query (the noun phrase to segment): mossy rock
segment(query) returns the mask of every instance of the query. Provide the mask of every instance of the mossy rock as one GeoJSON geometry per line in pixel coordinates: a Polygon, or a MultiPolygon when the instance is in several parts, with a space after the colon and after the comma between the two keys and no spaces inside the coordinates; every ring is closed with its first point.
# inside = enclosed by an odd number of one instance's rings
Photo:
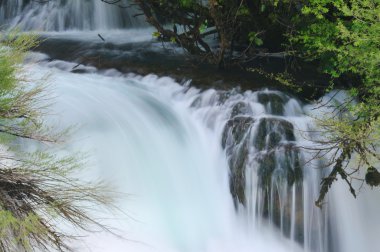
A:
{"type": "Polygon", "coordinates": [[[235,145],[241,142],[244,137],[248,134],[248,132],[255,120],[250,117],[238,116],[228,120],[228,121],[225,126],[223,131],[222,140],[222,144],[223,148],[225,148],[227,143],[228,137],[232,137],[232,141],[233,145],[235,145]]]}
{"type": "Polygon", "coordinates": [[[245,168],[247,163],[249,152],[249,145],[248,138],[250,130],[255,121],[253,118],[249,117],[239,116],[235,116],[226,123],[223,133],[222,138],[222,145],[226,150],[228,158],[229,156],[230,178],[230,190],[236,207],[239,202],[245,206],[245,168]]]}
{"type": "Polygon", "coordinates": [[[273,178],[274,180],[273,173],[280,174],[284,177],[277,179],[283,179],[285,183],[289,186],[293,185],[297,181],[302,180],[302,170],[300,162],[300,155],[299,150],[294,147],[295,137],[293,131],[295,130],[291,122],[278,118],[264,118],[260,120],[254,140],[253,145],[257,150],[262,152],[261,157],[257,160],[259,164],[258,171],[259,181],[259,185],[265,188],[270,188],[273,178]]]}
{"type": "Polygon", "coordinates": [[[289,186],[282,187],[258,188],[258,192],[262,196],[256,198],[256,206],[261,206],[261,209],[256,208],[257,214],[262,217],[271,221],[281,232],[284,236],[290,238],[291,234],[292,222],[295,222],[294,229],[294,238],[298,243],[303,244],[304,242],[304,227],[303,188],[302,181],[295,184],[295,203],[293,206],[293,188],[289,186]],[[293,209],[295,214],[293,215],[293,209]]]}
{"type": "Polygon", "coordinates": [[[303,177],[303,173],[302,168],[300,162],[300,152],[296,149],[286,149],[282,147],[275,151],[266,152],[256,161],[259,163],[258,172],[259,181],[259,185],[265,188],[267,187],[269,188],[273,179],[283,180],[288,186],[292,186],[295,182],[302,181],[303,177]],[[272,174],[277,171],[276,176],[278,177],[279,175],[283,176],[280,178],[274,178],[272,174]]]}
{"type": "Polygon", "coordinates": [[[202,101],[201,97],[197,97],[191,104],[190,107],[198,108],[201,107],[202,101]]]}
{"type": "Polygon", "coordinates": [[[258,161],[259,165],[258,171],[257,172],[259,180],[259,186],[266,188],[268,188],[271,183],[273,171],[275,170],[276,166],[276,161],[275,152],[269,152],[271,153],[267,153],[260,157],[258,161]]]}
{"type": "Polygon", "coordinates": [[[235,207],[237,207],[238,202],[246,206],[245,188],[246,184],[245,172],[248,159],[248,146],[246,141],[244,144],[242,144],[235,154],[231,158],[229,161],[230,173],[230,191],[234,199],[235,207]]]}
{"type": "Polygon", "coordinates": [[[294,130],[292,123],[283,119],[277,118],[262,118],[259,123],[258,127],[257,132],[254,138],[254,145],[256,149],[260,151],[263,150],[267,150],[275,148],[282,141],[295,141],[294,130]]]}
{"type": "Polygon", "coordinates": [[[303,177],[303,173],[300,161],[300,154],[298,150],[294,149],[294,147],[292,147],[286,146],[284,152],[285,161],[284,168],[287,172],[287,180],[289,185],[291,185],[295,182],[302,181],[303,177]]]}
{"type": "Polygon", "coordinates": [[[258,94],[258,102],[262,104],[266,107],[268,107],[269,104],[269,109],[268,113],[275,115],[283,115],[284,113],[284,104],[287,102],[288,98],[275,93],[264,93],[264,92],[258,94]]]}
{"type": "Polygon", "coordinates": [[[250,115],[252,114],[252,110],[249,104],[242,102],[237,102],[239,103],[235,104],[232,110],[231,114],[231,118],[233,118],[240,115],[250,115]]]}
{"type": "Polygon", "coordinates": [[[271,132],[268,134],[268,138],[267,147],[268,149],[272,149],[278,146],[280,143],[282,139],[282,138],[281,134],[277,132],[271,132]]]}

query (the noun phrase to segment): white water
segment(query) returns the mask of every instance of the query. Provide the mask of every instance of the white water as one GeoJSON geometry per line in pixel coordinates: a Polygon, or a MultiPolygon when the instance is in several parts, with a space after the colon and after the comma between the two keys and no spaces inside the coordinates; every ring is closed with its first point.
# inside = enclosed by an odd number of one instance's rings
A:
{"type": "MultiPolygon", "coordinates": [[[[33,66],[28,71],[43,73],[49,72],[53,90],[58,97],[54,106],[54,112],[60,115],[57,124],[64,125],[81,124],[81,128],[72,138],[67,149],[74,153],[78,151],[89,151],[92,155],[93,172],[111,183],[116,189],[132,195],[122,201],[122,207],[133,219],[121,216],[110,218],[122,218],[109,221],[111,225],[120,228],[123,236],[136,242],[119,240],[106,234],[92,235],[85,241],[91,251],[159,251],[196,252],[269,251],[273,252],[296,251],[298,246],[287,241],[272,229],[263,224],[259,226],[247,226],[244,217],[236,214],[229,189],[227,161],[220,144],[220,134],[207,127],[203,119],[210,118],[202,114],[207,110],[197,111],[189,108],[189,104],[198,96],[198,91],[193,89],[184,94],[185,88],[168,78],[144,77],[112,77],[96,74],[88,74],[78,75],[56,69],[47,70],[45,67],[33,66]]],[[[85,250],[81,246],[79,251],[85,250]]]]}
{"type": "MultiPolygon", "coordinates": [[[[47,58],[42,55],[34,55],[40,61],[40,65],[32,64],[26,69],[37,78],[49,73],[49,81],[57,98],[53,110],[58,116],[51,123],[63,126],[82,125],[69,141],[66,150],[70,152],[86,151],[90,153],[89,177],[100,177],[106,180],[117,190],[129,194],[118,203],[128,215],[101,216],[109,219],[105,222],[118,229],[118,233],[128,240],[123,240],[106,233],[91,234],[73,246],[80,251],[199,252],[267,251],[271,252],[292,251],[329,251],[356,252],[361,247],[365,251],[376,251],[380,222],[377,216],[379,205],[378,194],[365,186],[357,201],[353,199],[343,184],[334,185],[323,212],[313,205],[318,194],[320,174],[317,161],[304,166],[304,176],[302,198],[296,197],[296,186],[288,191],[281,180],[273,180],[274,185],[280,187],[282,207],[291,204],[291,216],[290,240],[283,235],[272,221],[276,221],[275,217],[263,218],[261,211],[255,211],[260,206],[263,193],[258,185],[256,150],[251,148],[249,154],[251,162],[246,166],[246,192],[247,206],[239,204],[238,211],[235,210],[229,184],[228,154],[221,148],[222,132],[237,102],[246,102],[252,109],[247,113],[257,120],[261,118],[283,118],[294,124],[297,145],[311,145],[302,134],[313,125],[312,119],[304,116],[299,103],[292,98],[285,103],[285,116],[271,116],[270,104],[259,104],[258,94],[276,94],[287,97],[278,92],[222,92],[210,89],[203,92],[194,88],[179,85],[169,78],[126,76],[112,70],[80,75],[57,69],[54,62],[43,61],[47,58]],[[304,243],[303,248],[292,240],[296,240],[297,206],[301,200],[303,208],[303,229],[304,243]]],[[[252,127],[253,137],[257,129],[257,122],[252,127]]],[[[307,153],[302,153],[302,160],[308,160],[307,153]]],[[[60,62],[67,65],[70,70],[72,63],[60,62]]],[[[281,221],[287,212],[281,211],[281,221]]],[[[276,169],[283,169],[281,161],[276,169]]]]}
{"type": "MultiPolygon", "coordinates": [[[[318,193],[321,174],[319,162],[315,161],[304,166],[301,190],[295,184],[289,187],[284,179],[289,162],[292,169],[296,166],[295,157],[299,158],[301,162],[310,159],[311,154],[291,152],[292,159],[288,162],[289,154],[283,146],[288,144],[311,145],[304,133],[313,128],[312,119],[304,115],[305,108],[296,100],[276,91],[248,92],[206,90],[202,92],[194,88],[181,86],[169,78],[125,76],[114,70],[99,72],[95,67],[85,67],[87,74],[75,74],[68,72],[78,64],[59,61],[47,62],[47,56],[40,56],[41,64],[28,66],[26,71],[37,78],[49,73],[53,92],[57,97],[53,110],[57,117],[48,119],[62,127],[79,124],[80,128],[69,141],[66,150],[75,153],[79,151],[89,152],[91,158],[86,177],[102,177],[118,190],[130,195],[119,202],[127,215],[102,216],[127,240],[122,240],[105,233],[93,234],[73,245],[78,251],[195,252],[267,252],[296,251],[337,252],[378,251],[379,245],[380,222],[377,214],[380,208],[379,192],[365,187],[357,200],[353,199],[344,184],[338,183],[333,187],[323,211],[313,206],[318,193]],[[246,140],[251,142],[246,154],[248,162],[244,164],[244,207],[230,192],[230,168],[241,152],[246,140]],[[270,135],[280,133],[279,149],[275,149],[274,176],[270,183],[272,189],[268,192],[262,189],[257,174],[260,169],[259,158],[270,153],[270,135]],[[227,130],[227,138],[224,151],[221,144],[226,123],[233,119],[234,107],[240,102],[250,107],[247,111],[239,112],[238,117],[252,118],[255,122],[246,129],[243,139],[235,142],[232,128],[227,130]],[[283,114],[272,111],[271,104],[259,101],[259,94],[275,94],[283,99],[283,114]],[[262,119],[273,120],[265,127],[267,131],[264,147],[255,146],[262,119]],[[287,138],[279,120],[283,123],[289,122],[294,128],[294,140],[287,138]],[[293,241],[300,239],[297,223],[302,226],[303,248],[293,241]]],[[[0,23],[12,27],[18,26],[26,30],[50,31],[49,36],[68,38],[93,39],[98,34],[82,30],[100,30],[142,25],[139,21],[129,20],[130,12],[124,13],[97,0],[85,1],[78,0],[56,1],[43,5],[21,0],[0,2],[0,23]]],[[[108,42],[139,42],[151,39],[151,31],[130,30],[126,36],[118,31],[102,33],[108,42]]],[[[320,115],[330,110],[319,110],[312,112],[320,115]]]]}
{"type": "MultiPolygon", "coordinates": [[[[133,17],[139,12],[133,8],[121,8],[107,4],[99,0],[61,0],[43,1],[21,0],[2,0],[0,3],[0,24],[3,26],[13,28],[17,27],[23,30],[53,31],[76,30],[104,30],[125,28],[138,27],[144,26],[144,19],[133,17]]],[[[129,1],[124,1],[126,7],[129,5],[129,1]]]]}

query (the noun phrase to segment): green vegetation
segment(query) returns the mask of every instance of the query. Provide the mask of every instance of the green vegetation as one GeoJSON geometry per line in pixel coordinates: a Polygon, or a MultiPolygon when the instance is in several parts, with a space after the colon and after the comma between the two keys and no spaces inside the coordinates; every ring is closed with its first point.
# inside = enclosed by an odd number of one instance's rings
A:
{"type": "Polygon", "coordinates": [[[87,230],[95,228],[106,229],[101,224],[91,218],[88,211],[92,206],[109,205],[110,198],[102,184],[86,184],[71,175],[82,166],[82,159],[78,157],[55,155],[47,151],[27,152],[22,150],[25,141],[52,145],[62,141],[63,133],[55,133],[44,124],[43,118],[47,96],[43,85],[31,85],[22,74],[21,63],[27,50],[36,45],[36,39],[30,35],[19,34],[16,36],[11,34],[1,40],[0,49],[0,251],[33,251],[37,249],[44,251],[71,251],[68,242],[72,234],[66,234],[57,227],[58,222],[61,226],[65,223],[76,228],[87,230]]]}
{"type": "MultiPolygon", "coordinates": [[[[281,22],[290,22],[289,17],[294,8],[293,1],[274,1],[260,0],[256,1],[234,0],[211,0],[207,1],[197,0],[135,0],[134,2],[146,17],[147,22],[158,30],[152,35],[164,40],[173,42],[184,48],[190,54],[199,56],[198,60],[209,62],[223,68],[233,65],[242,64],[250,61],[259,54],[265,53],[264,45],[270,43],[279,47],[284,40],[287,27],[283,26],[281,22]],[[280,39],[273,37],[279,35],[280,39]]],[[[127,3],[122,0],[101,0],[104,2],[124,7],[127,3]]]]}
{"type": "Polygon", "coordinates": [[[321,71],[330,75],[332,82],[341,81],[349,82],[349,94],[352,98],[348,99],[336,109],[336,115],[320,121],[320,125],[326,134],[328,139],[321,143],[327,152],[337,150],[330,161],[333,168],[330,174],[322,182],[321,194],[316,203],[320,207],[324,197],[332,183],[336,178],[338,174],[348,183],[351,193],[356,197],[356,193],[350,182],[362,168],[372,169],[379,164],[380,155],[379,151],[380,115],[380,1],[372,0],[330,1],[310,0],[303,6],[298,22],[303,22],[297,34],[289,39],[298,46],[300,55],[307,60],[317,60],[321,71]]]}

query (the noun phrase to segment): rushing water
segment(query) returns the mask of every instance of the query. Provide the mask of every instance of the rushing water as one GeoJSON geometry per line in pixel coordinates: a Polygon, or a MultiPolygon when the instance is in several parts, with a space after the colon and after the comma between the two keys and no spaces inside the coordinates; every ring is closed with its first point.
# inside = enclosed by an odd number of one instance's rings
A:
{"type": "MultiPolygon", "coordinates": [[[[117,29],[128,27],[136,27],[144,25],[143,19],[133,17],[139,12],[133,8],[121,8],[107,4],[99,0],[58,0],[44,1],[22,0],[2,0],[0,3],[0,24],[13,28],[17,27],[23,30],[53,31],[74,30],[94,30],[117,29]]],[[[129,5],[129,1],[124,1],[126,7],[129,5]]]]}
{"type": "Polygon", "coordinates": [[[362,193],[358,201],[352,199],[344,185],[337,184],[328,199],[328,203],[322,211],[313,205],[318,193],[321,172],[318,161],[304,163],[309,157],[307,153],[288,147],[312,144],[304,133],[314,127],[313,120],[303,112],[310,111],[312,106],[303,107],[297,100],[277,91],[240,92],[239,90],[219,91],[212,89],[201,91],[188,85],[180,85],[167,77],[123,75],[115,70],[99,71],[90,67],[87,74],[77,74],[64,70],[73,68],[74,63],[47,60],[47,56],[36,54],[33,58],[41,63],[26,67],[35,78],[48,74],[54,95],[58,96],[52,110],[60,117],[53,117],[52,124],[64,126],[81,125],[80,129],[73,135],[66,148],[69,152],[88,151],[91,157],[90,176],[104,178],[117,190],[130,194],[119,203],[127,215],[106,216],[108,224],[118,229],[118,233],[128,240],[123,240],[108,234],[92,234],[75,246],[80,251],[170,251],[181,252],[284,251],[330,251],[355,252],[359,247],[367,251],[375,251],[379,221],[376,217],[379,203],[375,200],[378,196],[373,192],[362,193]],[[300,168],[299,175],[294,172],[300,168]]]}
{"type": "Polygon", "coordinates": [[[53,108],[60,116],[55,123],[62,125],[82,124],[80,130],[73,136],[68,149],[74,152],[88,150],[92,154],[93,172],[112,183],[116,190],[131,193],[131,198],[125,199],[122,207],[133,219],[118,216],[123,220],[110,221],[110,225],[120,228],[123,236],[134,241],[121,241],[114,237],[94,235],[89,237],[87,242],[92,251],[187,251],[191,252],[210,251],[259,251],[266,250],[275,252],[297,250],[299,245],[288,242],[274,229],[264,223],[260,225],[247,225],[245,216],[236,213],[229,189],[229,170],[225,154],[221,146],[220,128],[225,122],[228,113],[223,112],[224,108],[213,102],[211,93],[217,94],[212,90],[202,94],[196,89],[181,86],[169,78],[120,76],[114,71],[108,71],[102,74],[87,74],[79,75],[53,68],[34,66],[29,71],[50,74],[50,81],[54,84],[52,88],[58,96],[53,108]],[[206,99],[201,109],[190,105],[199,97],[206,99]]]}
{"type": "MultiPolygon", "coordinates": [[[[102,70],[69,62],[55,60],[44,54],[32,54],[30,62],[25,68],[31,78],[39,79],[47,75],[51,90],[56,98],[52,108],[55,115],[46,119],[53,125],[67,126],[79,124],[79,128],[70,138],[64,150],[73,153],[87,151],[90,157],[87,177],[100,177],[110,183],[114,189],[130,195],[117,202],[126,214],[107,215],[105,222],[116,228],[123,239],[104,233],[90,234],[80,242],[72,244],[78,251],[195,252],[262,252],[300,251],[323,252],[337,252],[378,251],[380,220],[377,216],[380,200],[376,191],[363,186],[358,200],[353,199],[344,184],[338,182],[333,187],[322,210],[314,206],[314,202],[318,195],[320,178],[327,172],[320,169],[322,160],[312,160],[313,154],[296,147],[313,145],[312,139],[322,137],[309,132],[315,128],[313,119],[308,114],[319,116],[330,112],[315,105],[304,105],[295,98],[275,90],[247,91],[233,90],[196,89],[189,83],[180,85],[168,77],[125,75],[113,69],[102,70]]],[[[82,31],[142,25],[140,21],[129,20],[133,13],[129,10],[114,8],[96,0],[80,1],[76,0],[54,1],[42,5],[32,1],[0,1],[0,21],[12,27],[19,26],[27,30],[57,31],[46,35],[73,39],[94,38],[98,32],[82,31]],[[78,30],[74,32],[60,33],[64,30],[78,30]]],[[[143,31],[135,29],[122,32],[104,33],[110,48],[116,41],[122,45],[117,53],[134,53],[120,51],[130,43],[139,43],[150,39],[151,30],[143,31]]],[[[332,102],[339,103],[344,96],[336,95],[332,102]]],[[[92,54],[97,54],[97,45],[92,45],[92,54]]],[[[324,101],[330,101],[331,95],[325,97],[324,101]]]]}

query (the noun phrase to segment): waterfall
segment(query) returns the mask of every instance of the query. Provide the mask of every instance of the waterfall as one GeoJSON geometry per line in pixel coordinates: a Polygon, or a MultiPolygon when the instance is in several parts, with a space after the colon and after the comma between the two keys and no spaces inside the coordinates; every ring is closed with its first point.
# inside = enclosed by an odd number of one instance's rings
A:
{"type": "MultiPolygon", "coordinates": [[[[53,92],[56,97],[53,110],[59,117],[48,118],[51,124],[65,126],[80,124],[80,128],[69,140],[65,150],[71,152],[86,151],[90,153],[91,176],[97,175],[113,185],[115,190],[131,195],[122,201],[121,209],[134,219],[121,216],[112,216],[109,225],[117,228],[125,238],[133,241],[121,241],[114,237],[98,234],[89,235],[86,241],[92,251],[147,251],[206,252],[259,251],[282,252],[300,250],[300,245],[289,241],[267,223],[247,226],[247,217],[243,214],[237,213],[230,192],[229,166],[221,142],[221,131],[230,113],[219,105],[222,101],[215,89],[203,92],[187,85],[183,86],[168,78],[129,76],[122,75],[114,70],[108,70],[101,73],[75,74],[46,66],[55,66],[52,62],[44,61],[40,64],[27,67],[30,74],[38,79],[45,74],[49,74],[53,92]]],[[[79,251],[86,250],[78,244],[79,251]]],[[[250,222],[257,222],[254,217],[250,222]]]]}
{"type": "MultiPolygon", "coordinates": [[[[368,251],[374,251],[379,221],[376,216],[379,205],[376,194],[365,189],[359,201],[353,200],[343,184],[334,185],[323,210],[313,204],[319,193],[319,181],[326,171],[319,169],[321,160],[312,160],[312,154],[295,147],[313,144],[311,139],[316,137],[309,133],[315,126],[312,118],[304,114],[313,106],[303,106],[298,100],[282,92],[269,90],[243,92],[238,89],[224,91],[209,89],[203,91],[186,84],[180,85],[170,78],[165,77],[124,75],[114,70],[97,71],[90,67],[84,74],[75,74],[62,69],[71,69],[75,63],[50,61],[45,55],[36,57],[40,63],[27,68],[31,76],[38,78],[49,73],[57,100],[53,107],[54,114],[59,114],[59,118],[48,118],[51,124],[67,126],[80,124],[80,128],[72,137],[65,148],[68,152],[88,151],[91,157],[90,176],[98,176],[108,181],[118,190],[132,195],[121,201],[121,208],[133,218],[112,215],[109,225],[116,226],[123,236],[132,241],[123,241],[106,234],[93,234],[84,240],[91,251],[170,251],[177,252],[262,251],[355,252],[360,247],[368,251]]],[[[77,244],[80,251],[86,251],[82,244],[77,244]]]]}
{"type": "MultiPolygon", "coordinates": [[[[139,12],[133,8],[120,8],[116,6],[107,4],[99,0],[65,0],[43,1],[21,0],[2,0],[0,3],[0,24],[9,28],[19,28],[23,30],[52,31],[77,30],[99,30],[118,29],[144,26],[144,22],[142,18],[137,18],[133,16],[139,12]]],[[[125,1],[122,3],[128,6],[129,2],[125,1]]]]}
{"type": "MultiPolygon", "coordinates": [[[[246,252],[256,251],[279,252],[337,252],[378,251],[377,238],[380,228],[380,220],[377,216],[380,202],[375,191],[363,186],[357,201],[353,199],[344,185],[338,181],[331,189],[323,209],[317,208],[314,203],[318,196],[321,178],[326,175],[322,160],[313,160],[313,154],[298,147],[314,145],[312,140],[321,137],[312,133],[316,126],[309,113],[323,114],[330,112],[315,105],[305,105],[291,95],[274,90],[242,91],[237,88],[228,90],[200,89],[192,87],[190,82],[179,84],[169,77],[125,75],[113,69],[99,70],[93,67],[53,59],[41,54],[32,54],[25,68],[28,78],[39,80],[49,75],[50,91],[55,98],[52,108],[53,112],[46,119],[49,124],[63,128],[78,124],[78,129],[68,140],[62,151],[70,153],[87,152],[89,157],[88,173],[82,175],[84,179],[100,177],[113,186],[115,190],[129,195],[117,202],[124,213],[111,216],[98,213],[100,219],[118,230],[125,240],[103,233],[90,234],[80,242],[71,244],[79,251],[194,252],[246,252]]],[[[59,0],[43,3],[27,0],[1,0],[0,5],[0,23],[10,28],[19,27],[24,30],[60,31],[49,35],[60,37],[54,43],[64,53],[75,53],[64,41],[69,37],[84,41],[85,31],[143,26],[142,20],[133,18],[135,11],[108,5],[98,0],[59,0]],[[68,30],[80,30],[72,33],[59,33],[68,30]]],[[[78,55],[96,55],[107,49],[117,55],[133,53],[134,47],[127,52],[127,45],[151,39],[151,32],[130,30],[119,34],[104,33],[108,45],[86,43],[78,55]],[[113,48],[117,39],[121,46],[113,48]]],[[[323,99],[331,101],[331,95],[323,99]]],[[[151,57],[151,53],[142,57],[151,57]]]]}

